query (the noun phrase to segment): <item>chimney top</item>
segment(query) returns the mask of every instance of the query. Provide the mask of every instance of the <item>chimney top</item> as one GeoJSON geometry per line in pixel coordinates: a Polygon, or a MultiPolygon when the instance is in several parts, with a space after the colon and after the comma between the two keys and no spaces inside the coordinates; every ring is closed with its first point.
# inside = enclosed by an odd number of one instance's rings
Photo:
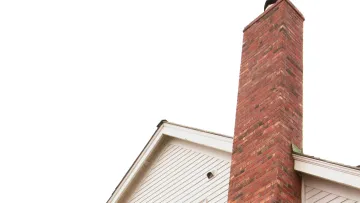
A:
{"type": "Polygon", "coordinates": [[[264,11],[271,5],[276,3],[278,1],[276,0],[266,0],[264,8],[264,11]]]}
{"type": "Polygon", "coordinates": [[[247,31],[251,26],[258,22],[262,18],[270,12],[274,9],[277,7],[275,6],[276,5],[268,7],[270,6],[268,5],[279,4],[284,1],[293,8],[298,15],[304,20],[305,20],[304,16],[303,15],[295,6],[290,0],[267,0],[265,4],[265,8],[267,6],[268,9],[259,16],[244,28],[243,32],[247,31]],[[268,2],[274,2],[276,3],[271,3],[267,5],[268,2]]]}

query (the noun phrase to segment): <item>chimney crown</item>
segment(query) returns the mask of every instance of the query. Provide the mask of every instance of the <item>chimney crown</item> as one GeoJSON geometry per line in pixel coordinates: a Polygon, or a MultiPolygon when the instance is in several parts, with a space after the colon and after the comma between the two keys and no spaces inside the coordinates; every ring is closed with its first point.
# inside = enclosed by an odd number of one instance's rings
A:
{"type": "Polygon", "coordinates": [[[277,10],[276,9],[277,5],[284,1],[286,1],[286,3],[293,8],[298,15],[304,20],[305,20],[305,17],[303,15],[295,6],[290,0],[277,0],[275,4],[274,5],[270,7],[264,12],[250,23],[244,28],[243,32],[244,32],[248,29],[254,24],[256,23],[265,16],[270,15],[272,15],[269,13],[273,12],[273,9],[277,10]]]}

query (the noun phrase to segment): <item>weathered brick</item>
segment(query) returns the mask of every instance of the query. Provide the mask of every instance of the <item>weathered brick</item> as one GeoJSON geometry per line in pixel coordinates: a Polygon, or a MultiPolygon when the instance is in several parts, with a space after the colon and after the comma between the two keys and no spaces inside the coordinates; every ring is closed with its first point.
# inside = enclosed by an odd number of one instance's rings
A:
{"type": "Polygon", "coordinates": [[[237,107],[233,148],[229,194],[229,203],[242,202],[277,202],[281,203],[286,202],[301,203],[301,183],[300,178],[294,170],[294,162],[291,155],[291,143],[302,148],[302,113],[303,85],[303,17],[289,0],[279,0],[277,4],[266,11],[244,29],[244,35],[237,107]]]}

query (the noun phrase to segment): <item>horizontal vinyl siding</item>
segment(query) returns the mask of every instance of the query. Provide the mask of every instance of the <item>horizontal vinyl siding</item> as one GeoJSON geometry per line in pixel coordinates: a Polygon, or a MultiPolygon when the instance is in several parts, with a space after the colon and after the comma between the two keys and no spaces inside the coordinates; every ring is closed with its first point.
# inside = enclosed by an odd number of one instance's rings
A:
{"type": "MultiPolygon", "coordinates": [[[[218,202],[223,203],[227,202],[228,187],[230,172],[230,159],[225,159],[210,153],[205,152],[210,150],[200,150],[205,147],[200,146],[196,147],[184,144],[168,143],[159,153],[152,163],[148,167],[140,181],[128,194],[125,202],[134,203],[143,203],[194,202],[198,203],[206,199],[209,203],[218,202]],[[207,172],[214,172],[215,176],[210,181],[207,177],[207,172]]],[[[231,157],[231,153],[227,156],[231,157]]]]}
{"type": "Polygon", "coordinates": [[[331,192],[324,191],[320,189],[308,186],[305,186],[305,195],[306,203],[358,203],[357,201],[349,199],[345,197],[338,195],[330,193],[331,192]]]}
{"type": "Polygon", "coordinates": [[[348,203],[356,203],[356,201],[348,199],[344,197],[337,195],[329,193],[330,192],[323,191],[319,189],[308,186],[306,186],[306,193],[305,195],[306,199],[306,203],[348,203]]]}

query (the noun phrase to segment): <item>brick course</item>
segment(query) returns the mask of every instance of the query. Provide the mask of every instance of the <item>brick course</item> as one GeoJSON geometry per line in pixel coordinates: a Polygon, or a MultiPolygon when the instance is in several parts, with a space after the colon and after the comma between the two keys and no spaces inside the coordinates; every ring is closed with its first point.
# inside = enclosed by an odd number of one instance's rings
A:
{"type": "Polygon", "coordinates": [[[237,107],[230,182],[229,197],[228,203],[243,202],[271,202],[278,203],[282,202],[301,203],[301,179],[294,170],[294,162],[291,154],[291,143],[302,148],[302,132],[303,68],[303,17],[289,0],[281,0],[275,5],[266,11],[248,26],[244,29],[244,36],[237,107]]]}

